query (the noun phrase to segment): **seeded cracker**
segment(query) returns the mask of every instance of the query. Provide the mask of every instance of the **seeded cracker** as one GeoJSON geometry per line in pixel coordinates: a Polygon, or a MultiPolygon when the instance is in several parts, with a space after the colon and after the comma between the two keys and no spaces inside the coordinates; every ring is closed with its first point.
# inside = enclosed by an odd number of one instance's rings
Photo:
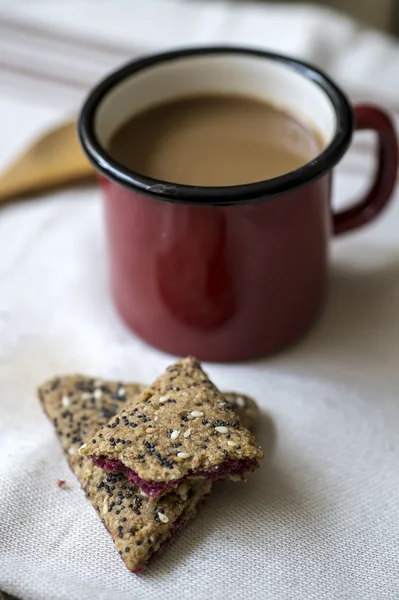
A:
{"type": "Polygon", "coordinates": [[[91,438],[94,432],[114,414],[118,411],[126,400],[133,402],[136,393],[143,387],[138,384],[120,384],[109,382],[101,382],[81,376],[69,376],[62,378],[57,378],[45,383],[39,388],[38,393],[44,409],[54,425],[69,463],[105,526],[113,538],[116,548],[130,571],[140,572],[150,557],[166,544],[179,529],[196,514],[199,503],[210,492],[211,484],[202,480],[182,485],[158,501],[148,497],[122,475],[108,474],[94,465],[91,460],[79,456],[78,449],[84,439],[91,438]]]}
{"type": "Polygon", "coordinates": [[[75,463],[82,462],[77,449],[99,428],[104,424],[122,408],[126,402],[132,402],[145,387],[138,383],[125,384],[114,382],[108,382],[79,375],[71,375],[55,378],[39,387],[38,393],[44,405],[44,409],[52,422],[60,439],[63,449],[68,455],[68,459],[73,469],[75,463]]]}
{"type": "Polygon", "coordinates": [[[202,370],[199,363],[191,356],[171,366],[148,388],[141,393],[136,402],[127,405],[79,449],[80,455],[91,457],[96,465],[111,472],[123,473],[146,493],[155,498],[179,485],[186,480],[204,479],[215,481],[224,478],[243,479],[246,472],[256,469],[263,454],[249,431],[242,427],[230,405],[202,370]]]}
{"type": "MultiPolygon", "coordinates": [[[[69,375],[61,378],[55,378],[39,387],[39,393],[46,394],[46,412],[53,424],[60,439],[64,451],[69,453],[71,466],[82,459],[77,451],[85,441],[112,417],[127,403],[131,403],[147,387],[143,384],[137,383],[122,383],[105,381],[81,375],[69,375]],[[49,393],[58,390],[54,395],[49,393]]],[[[243,426],[252,429],[259,415],[259,408],[253,399],[245,395],[232,392],[225,392],[225,398],[239,417],[243,426]]]]}

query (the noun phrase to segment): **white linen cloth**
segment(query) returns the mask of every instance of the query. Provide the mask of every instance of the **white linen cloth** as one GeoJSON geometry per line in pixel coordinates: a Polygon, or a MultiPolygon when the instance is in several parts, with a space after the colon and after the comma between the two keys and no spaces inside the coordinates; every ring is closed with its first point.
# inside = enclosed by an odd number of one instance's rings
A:
{"type": "MultiPolygon", "coordinates": [[[[260,443],[274,451],[247,484],[219,484],[198,518],[142,576],[128,573],[113,547],[113,543],[67,467],[54,433],[35,397],[35,385],[56,373],[79,372],[112,378],[150,382],[174,359],[149,347],[124,329],[109,299],[101,208],[97,189],[75,188],[0,209],[0,589],[26,600],[147,600],[164,599],[391,600],[399,599],[399,237],[399,197],[375,224],[332,243],[331,295],[326,310],[313,330],[295,346],[272,358],[237,365],[205,365],[208,372],[222,389],[237,389],[256,396],[265,412],[258,432],[260,443]],[[56,479],[66,479],[69,489],[57,489],[56,479]]],[[[270,48],[303,57],[325,67],[354,97],[381,98],[394,109],[399,87],[399,48],[391,39],[367,30],[330,11],[298,6],[188,2],[136,0],[0,3],[0,165],[5,165],[12,155],[36,133],[76,110],[88,86],[109,69],[139,51],[201,43],[230,42],[270,48]]],[[[343,205],[365,188],[371,164],[369,139],[359,140],[337,171],[335,204],[343,205]]]]}

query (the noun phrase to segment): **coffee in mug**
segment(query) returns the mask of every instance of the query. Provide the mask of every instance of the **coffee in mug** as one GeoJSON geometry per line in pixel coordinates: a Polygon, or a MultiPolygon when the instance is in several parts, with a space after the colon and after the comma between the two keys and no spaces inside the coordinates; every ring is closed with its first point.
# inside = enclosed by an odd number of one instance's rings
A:
{"type": "Polygon", "coordinates": [[[325,144],[320,133],[309,123],[288,109],[276,106],[255,97],[217,94],[184,97],[154,106],[130,118],[113,135],[108,146],[109,154],[123,165],[136,172],[155,179],[181,184],[201,186],[226,186],[247,184],[277,177],[301,167],[318,155],[325,144]]]}
{"type": "Polygon", "coordinates": [[[158,348],[177,355],[195,354],[201,360],[226,361],[241,360],[274,353],[300,337],[316,319],[325,301],[328,288],[329,245],[332,235],[341,235],[374,220],[390,202],[397,175],[398,147],[394,123],[381,108],[364,104],[353,107],[341,89],[316,68],[297,59],[255,49],[220,47],[185,49],[142,58],[117,70],[94,88],[80,113],[79,134],[85,152],[101,175],[108,239],[111,290],[121,317],[136,334],[158,348]],[[366,194],[343,210],[333,210],[332,195],[334,167],[347,152],[354,130],[373,129],[377,139],[375,176],[366,194]]]}

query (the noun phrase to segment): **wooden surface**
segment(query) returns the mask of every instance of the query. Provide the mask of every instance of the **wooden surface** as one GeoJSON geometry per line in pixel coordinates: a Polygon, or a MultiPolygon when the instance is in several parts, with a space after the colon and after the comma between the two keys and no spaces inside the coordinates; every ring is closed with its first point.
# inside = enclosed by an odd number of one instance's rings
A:
{"type": "MultiPolygon", "coordinates": [[[[399,36],[399,0],[313,0],[312,4],[336,9],[370,26],[384,31],[399,36]]],[[[289,3],[304,3],[309,4],[309,0],[285,0],[289,3]]]]}
{"type": "Polygon", "coordinates": [[[358,19],[363,21],[372,26],[392,33],[399,33],[395,27],[395,17],[397,13],[398,0],[329,0],[321,2],[343,11],[358,19]]]}

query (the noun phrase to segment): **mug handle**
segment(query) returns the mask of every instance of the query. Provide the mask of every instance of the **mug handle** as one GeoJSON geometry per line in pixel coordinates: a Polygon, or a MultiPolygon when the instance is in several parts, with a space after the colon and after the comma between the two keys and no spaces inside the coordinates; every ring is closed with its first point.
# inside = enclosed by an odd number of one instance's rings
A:
{"type": "Polygon", "coordinates": [[[333,214],[333,231],[336,236],[358,228],[373,220],[381,212],[391,199],[396,180],[399,158],[397,137],[394,125],[387,113],[376,107],[369,105],[358,105],[354,109],[356,123],[355,128],[359,130],[367,129],[375,131],[378,136],[378,158],[377,171],[373,182],[365,197],[353,206],[333,214]]]}

